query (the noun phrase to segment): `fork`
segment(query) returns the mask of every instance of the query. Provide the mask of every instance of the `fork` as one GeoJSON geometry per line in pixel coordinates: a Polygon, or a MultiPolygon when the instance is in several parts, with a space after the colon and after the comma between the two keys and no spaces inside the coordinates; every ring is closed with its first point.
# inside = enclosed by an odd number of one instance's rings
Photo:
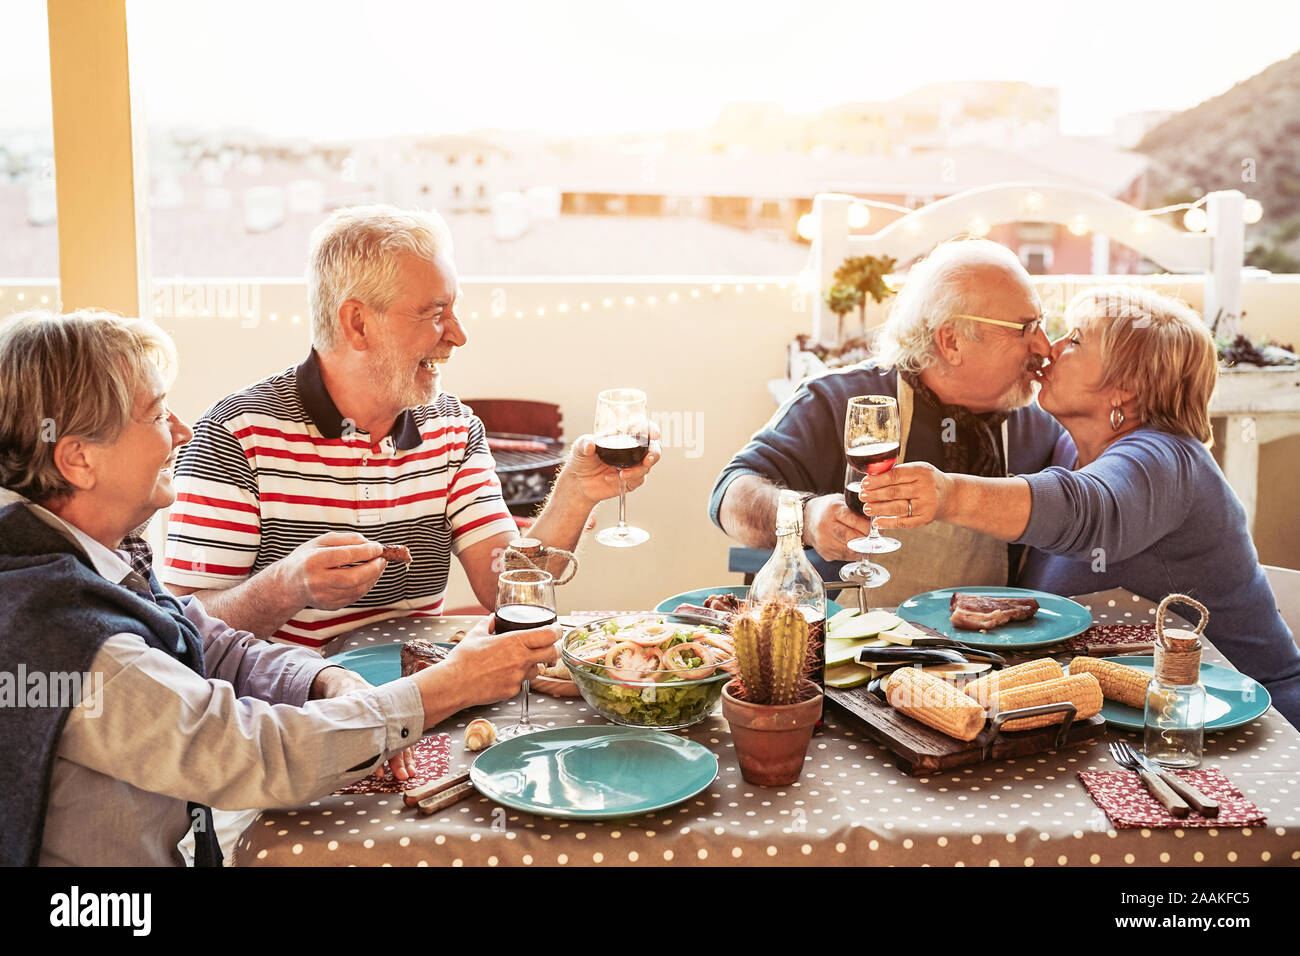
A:
{"type": "Polygon", "coordinates": [[[1169,787],[1161,777],[1145,768],[1138,760],[1131,748],[1125,742],[1113,742],[1108,745],[1112,759],[1118,764],[1128,769],[1136,771],[1148,790],[1174,818],[1184,818],[1190,813],[1190,805],[1169,787]]]}
{"type": "Polygon", "coordinates": [[[1219,805],[1205,794],[1173,773],[1165,769],[1153,760],[1126,742],[1119,743],[1131,757],[1146,769],[1157,774],[1171,789],[1189,803],[1196,813],[1204,817],[1211,818],[1218,817],[1219,805]]]}

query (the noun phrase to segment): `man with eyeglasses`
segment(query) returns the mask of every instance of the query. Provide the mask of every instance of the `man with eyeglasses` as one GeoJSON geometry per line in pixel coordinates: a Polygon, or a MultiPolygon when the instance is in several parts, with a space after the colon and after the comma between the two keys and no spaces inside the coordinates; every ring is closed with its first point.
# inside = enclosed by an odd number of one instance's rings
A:
{"type": "MultiPolygon", "coordinates": [[[[947,472],[994,477],[1038,471],[1047,466],[1063,429],[1033,403],[1039,371],[1050,355],[1038,297],[1024,268],[1008,249],[988,240],[957,240],[943,244],[911,270],[886,322],[872,360],[805,381],[720,473],[710,501],[710,518],[731,537],[751,548],[773,548],[776,498],[781,487],[805,492],[804,539],[827,563],[860,559],[846,543],[869,532],[869,518],[857,514],[845,504],[844,424],[849,397],[884,394],[898,398],[902,445],[900,461],[926,461],[947,472]]],[[[1020,550],[976,532],[936,524],[908,531],[890,531],[904,546],[880,560],[890,572],[890,582],[871,592],[870,604],[887,607],[928,589],[965,585],[1007,585],[1018,563],[1020,550]]]]}

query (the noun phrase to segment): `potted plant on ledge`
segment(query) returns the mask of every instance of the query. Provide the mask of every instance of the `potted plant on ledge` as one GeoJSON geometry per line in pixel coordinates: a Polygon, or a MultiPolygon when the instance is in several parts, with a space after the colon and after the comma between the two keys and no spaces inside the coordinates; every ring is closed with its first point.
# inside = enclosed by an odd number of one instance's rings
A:
{"type": "Polygon", "coordinates": [[[737,618],[733,630],[736,664],[740,674],[723,689],[723,714],[730,726],[736,752],[745,781],[762,786],[788,785],[798,779],[811,736],[822,711],[823,695],[816,683],[806,677],[815,660],[808,621],[795,606],[770,603],[737,618]]]}

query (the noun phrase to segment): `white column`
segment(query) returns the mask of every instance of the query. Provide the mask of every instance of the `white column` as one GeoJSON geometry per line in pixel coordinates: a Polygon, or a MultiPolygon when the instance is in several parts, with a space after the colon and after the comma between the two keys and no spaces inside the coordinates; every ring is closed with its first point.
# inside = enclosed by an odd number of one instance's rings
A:
{"type": "Polygon", "coordinates": [[[829,319],[830,313],[824,302],[825,295],[834,282],[834,273],[847,256],[849,235],[848,212],[853,200],[852,196],[841,194],[819,194],[815,197],[813,213],[816,229],[812,245],[811,262],[814,284],[813,320],[812,335],[814,341],[829,343],[823,333],[833,327],[829,319]]]}
{"type": "Polygon", "coordinates": [[[1110,262],[1110,247],[1108,237],[1099,233],[1093,233],[1091,247],[1091,274],[1096,275],[1107,275],[1111,273],[1110,262]]]}
{"type": "Polygon", "coordinates": [[[1249,415],[1227,415],[1225,421],[1224,446],[1222,452],[1222,468],[1225,478],[1240,500],[1245,511],[1247,531],[1252,534],[1257,506],[1259,463],[1259,443],[1255,418],[1249,415]]]}
{"type": "Polygon", "coordinates": [[[1206,277],[1204,301],[1204,320],[1213,327],[1218,316],[1217,334],[1221,337],[1235,337],[1241,329],[1241,275],[1244,262],[1244,221],[1242,217],[1244,194],[1236,190],[1211,192],[1207,199],[1207,234],[1212,237],[1211,270],[1206,277]]]}

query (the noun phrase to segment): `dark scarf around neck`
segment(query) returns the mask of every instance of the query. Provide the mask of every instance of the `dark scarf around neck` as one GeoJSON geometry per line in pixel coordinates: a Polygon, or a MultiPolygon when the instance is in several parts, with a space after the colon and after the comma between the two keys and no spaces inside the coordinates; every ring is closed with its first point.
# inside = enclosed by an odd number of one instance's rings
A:
{"type": "Polygon", "coordinates": [[[974,413],[962,406],[944,403],[931,389],[922,382],[919,374],[911,372],[900,372],[901,377],[910,385],[917,397],[938,412],[940,419],[952,419],[953,433],[951,441],[941,432],[942,463],[941,468],[944,472],[985,477],[1007,477],[1007,467],[1000,438],[1001,425],[1009,416],[1004,412],[974,413]]]}
{"type": "MultiPolygon", "coordinates": [[[[0,679],[7,677],[17,697],[28,703],[28,687],[16,687],[15,674],[40,675],[52,692],[26,706],[0,706],[0,766],[29,768],[13,777],[0,800],[0,865],[35,865],[38,861],[57,745],[73,701],[54,699],[52,675],[83,675],[93,681],[84,694],[96,688],[89,668],[103,641],[118,633],[133,633],[204,677],[203,647],[199,632],[183,613],[180,603],[150,574],[150,597],[109,581],[96,572],[88,557],[69,539],[33,514],[24,502],[0,508],[0,679]]],[[[209,808],[191,803],[191,820],[202,820],[203,827],[195,827],[196,865],[220,865],[221,857],[209,808]]]]}

